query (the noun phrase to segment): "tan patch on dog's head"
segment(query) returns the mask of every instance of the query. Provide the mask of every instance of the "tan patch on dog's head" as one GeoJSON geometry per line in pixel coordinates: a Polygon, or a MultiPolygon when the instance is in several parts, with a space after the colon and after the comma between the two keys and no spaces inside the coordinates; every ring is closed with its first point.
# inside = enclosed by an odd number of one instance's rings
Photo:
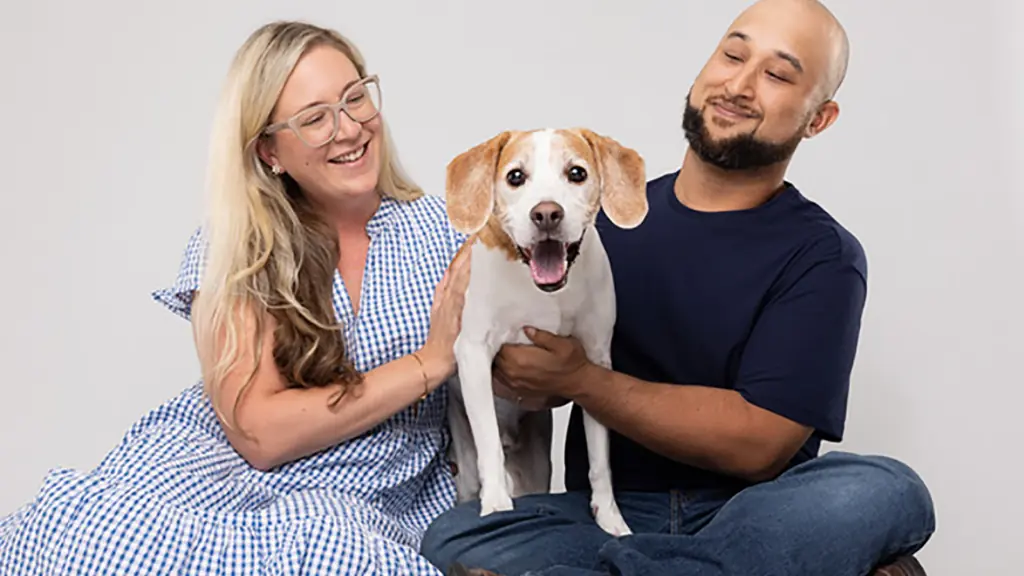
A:
{"type": "Polygon", "coordinates": [[[588,222],[600,208],[601,192],[600,164],[594,149],[578,129],[562,129],[555,132],[558,137],[557,145],[565,149],[558,152],[563,156],[581,160],[592,172],[589,176],[598,185],[578,187],[580,191],[585,191],[586,195],[583,201],[587,209],[585,218],[588,222]]]}
{"type": "Polygon", "coordinates": [[[505,131],[458,155],[446,167],[446,206],[450,221],[455,229],[466,234],[474,234],[486,224],[494,209],[495,204],[494,185],[499,158],[514,133],[505,131]]]}
{"type": "Polygon", "coordinates": [[[567,144],[572,147],[573,151],[592,162],[597,168],[600,179],[600,204],[609,218],[615,225],[625,229],[633,228],[639,225],[646,217],[649,207],[647,201],[645,165],[644,160],[635,150],[623,146],[615,140],[584,128],[569,130],[579,138],[566,138],[567,144]]]}
{"type": "Polygon", "coordinates": [[[514,242],[501,224],[503,215],[507,209],[504,199],[495,193],[494,185],[498,177],[497,168],[506,164],[514,158],[529,158],[529,132],[515,131],[505,131],[453,158],[447,167],[446,202],[448,214],[454,228],[479,240],[486,246],[499,250],[510,260],[519,260],[520,256],[514,242]]]}
{"type": "Polygon", "coordinates": [[[487,247],[498,250],[510,261],[520,261],[520,255],[514,242],[501,225],[500,221],[497,217],[492,215],[488,220],[484,227],[476,233],[476,237],[487,247]]]}
{"type": "Polygon", "coordinates": [[[534,144],[532,137],[539,130],[529,130],[512,132],[505,144],[502,148],[498,157],[496,166],[503,166],[509,164],[514,160],[518,160],[525,165],[530,165],[533,161],[534,144]]]}

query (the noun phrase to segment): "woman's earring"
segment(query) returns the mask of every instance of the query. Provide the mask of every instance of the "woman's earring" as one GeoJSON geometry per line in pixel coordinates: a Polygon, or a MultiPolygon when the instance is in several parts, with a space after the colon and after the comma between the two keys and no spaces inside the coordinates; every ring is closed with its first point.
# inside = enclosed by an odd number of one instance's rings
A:
{"type": "Polygon", "coordinates": [[[276,175],[278,175],[282,174],[283,170],[282,169],[279,165],[275,164],[274,164],[271,169],[272,173],[276,175]]]}

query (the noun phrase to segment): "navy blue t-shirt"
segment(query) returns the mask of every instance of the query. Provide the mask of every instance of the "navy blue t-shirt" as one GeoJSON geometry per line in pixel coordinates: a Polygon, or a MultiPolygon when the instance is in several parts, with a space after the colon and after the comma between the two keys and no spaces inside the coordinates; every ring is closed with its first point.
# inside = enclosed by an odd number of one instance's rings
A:
{"type": "MultiPolygon", "coordinates": [[[[617,316],[611,355],[614,370],[648,381],[675,384],[694,384],[736,390],[753,404],[813,428],[815,432],[789,466],[816,457],[821,440],[840,442],[844,429],[850,373],[855,356],[866,293],[866,259],[860,243],[822,208],[806,198],[790,182],[767,203],[749,210],[725,212],[698,212],[684,206],[673,193],[678,170],[648,182],[649,215],[639,227],[628,231],[615,227],[602,212],[596,223],[609,256],[616,288],[617,316]]],[[[742,481],[677,463],[611,430],[610,448],[613,482],[617,490],[655,490],[743,486],[742,481]]],[[[571,415],[565,455],[567,489],[589,489],[587,452],[580,408],[575,405],[571,415]]]]}

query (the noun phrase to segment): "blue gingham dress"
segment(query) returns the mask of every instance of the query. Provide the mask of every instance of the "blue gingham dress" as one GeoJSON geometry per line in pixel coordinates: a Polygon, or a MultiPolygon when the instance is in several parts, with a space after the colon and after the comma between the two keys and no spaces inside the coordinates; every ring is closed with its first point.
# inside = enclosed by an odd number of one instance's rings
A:
{"type": "MultiPolygon", "coordinates": [[[[49,473],[35,499],[0,522],[0,573],[7,575],[240,574],[441,575],[417,553],[422,534],[432,519],[455,503],[454,483],[443,452],[447,445],[445,387],[438,388],[417,409],[408,408],[358,438],[266,473],[250,467],[229,445],[199,382],[140,419],[95,469],[85,472],[59,468],[49,473]]],[[[441,198],[426,196],[411,203],[385,199],[367,227],[370,241],[359,314],[356,318],[339,274],[335,274],[333,300],[355,368],[364,372],[416,350],[426,339],[433,291],[464,238],[450,227],[441,198]]],[[[198,288],[204,247],[201,228],[191,237],[175,283],[153,297],[174,312],[188,319],[193,291],[198,288]]]]}

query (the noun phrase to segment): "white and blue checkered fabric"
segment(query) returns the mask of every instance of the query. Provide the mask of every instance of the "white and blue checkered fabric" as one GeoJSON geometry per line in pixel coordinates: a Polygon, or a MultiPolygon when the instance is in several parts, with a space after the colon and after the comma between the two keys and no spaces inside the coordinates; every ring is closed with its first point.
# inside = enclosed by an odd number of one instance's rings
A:
{"type": "MultiPolygon", "coordinates": [[[[442,386],[416,409],[407,409],[356,439],[266,473],[252,468],[230,447],[199,382],[140,419],[94,470],[83,472],[60,468],[49,473],[36,499],[0,522],[0,573],[9,575],[283,575],[287,574],[396,575],[441,574],[417,553],[422,534],[431,520],[454,503],[454,486],[443,452],[448,439],[445,427],[446,391],[442,386]]],[[[441,198],[428,196],[408,204],[386,198],[367,227],[371,240],[358,316],[354,314],[339,274],[335,275],[334,302],[355,367],[364,372],[416,350],[426,339],[434,288],[465,237],[450,228],[441,198]]],[[[153,293],[156,300],[187,319],[201,273],[204,244],[199,230],[189,242],[176,282],[168,289],[153,293]]]]}

